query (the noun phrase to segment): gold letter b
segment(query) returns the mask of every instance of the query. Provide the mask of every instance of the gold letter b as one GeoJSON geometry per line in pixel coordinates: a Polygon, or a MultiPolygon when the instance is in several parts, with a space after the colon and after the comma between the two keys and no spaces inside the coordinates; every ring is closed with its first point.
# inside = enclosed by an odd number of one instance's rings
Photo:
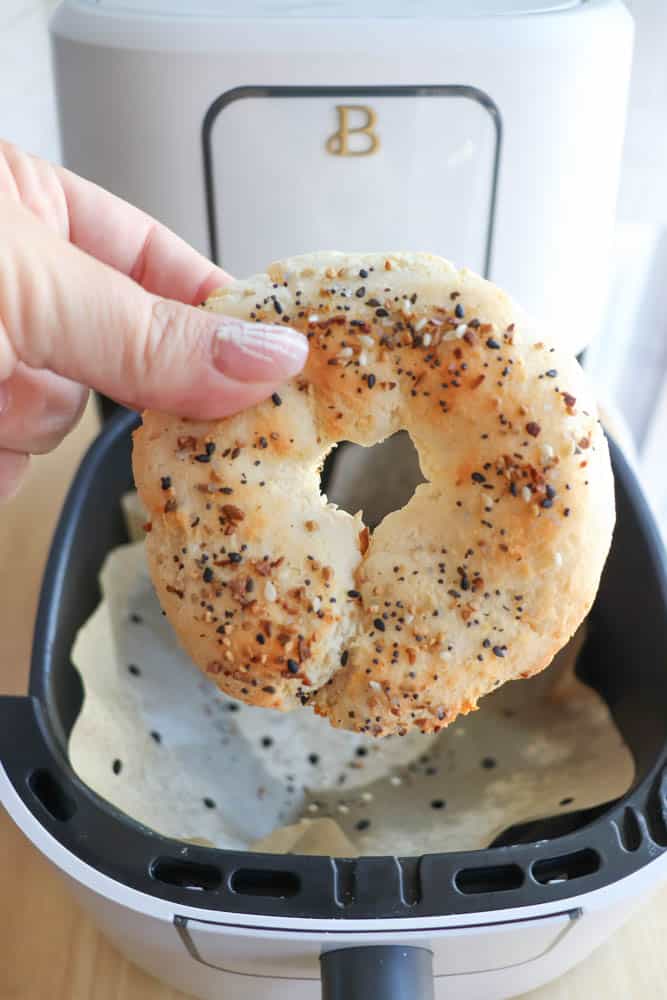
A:
{"type": "Polygon", "coordinates": [[[376,114],[370,107],[361,105],[343,105],[337,107],[339,122],[339,130],[329,137],[326,143],[326,149],[331,155],[346,156],[362,156],[369,155],[377,151],[380,145],[380,141],[374,130],[377,120],[376,114]],[[353,134],[366,135],[369,141],[364,149],[353,150],[349,148],[349,137],[353,134]],[[349,120],[350,113],[355,111],[363,113],[365,119],[362,124],[356,127],[350,127],[349,120]]]}

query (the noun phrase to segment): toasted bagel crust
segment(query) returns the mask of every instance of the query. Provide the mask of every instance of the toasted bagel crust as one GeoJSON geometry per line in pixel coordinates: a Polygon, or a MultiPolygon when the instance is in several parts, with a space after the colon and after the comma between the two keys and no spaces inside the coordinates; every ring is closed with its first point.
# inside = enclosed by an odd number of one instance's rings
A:
{"type": "Polygon", "coordinates": [[[226,693],[250,703],[284,710],[307,704],[337,726],[381,736],[417,728],[432,733],[476,707],[479,698],[511,678],[529,677],[547,666],[583,620],[594,599],[614,527],[614,490],[608,450],[591,391],[576,360],[537,340],[519,309],[494,285],[435,256],[405,253],[346,255],[331,252],[272,263],[267,274],[232,283],[211,297],[204,308],[247,320],[287,324],[308,334],[311,349],[305,370],[270,399],[234,417],[202,423],[147,411],[134,439],[134,479],[151,518],[147,546],[150,568],[162,605],[189,655],[226,693]],[[341,439],[372,446],[401,428],[411,433],[426,480],[404,509],[389,514],[370,537],[361,520],[329,504],[319,491],[319,471],[325,455],[341,439]]]}

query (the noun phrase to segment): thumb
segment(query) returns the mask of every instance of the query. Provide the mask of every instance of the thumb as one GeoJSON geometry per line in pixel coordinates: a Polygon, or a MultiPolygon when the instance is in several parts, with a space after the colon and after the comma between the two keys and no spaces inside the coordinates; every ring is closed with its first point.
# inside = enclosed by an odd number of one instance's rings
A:
{"type": "Polygon", "coordinates": [[[242,322],[151,295],[125,275],[106,266],[57,236],[25,209],[0,198],[0,383],[9,377],[20,360],[34,369],[46,369],[91,387],[136,409],[150,408],[201,419],[225,416],[251,405],[271,394],[282,381],[298,373],[307,359],[307,338],[287,327],[242,322]]]}

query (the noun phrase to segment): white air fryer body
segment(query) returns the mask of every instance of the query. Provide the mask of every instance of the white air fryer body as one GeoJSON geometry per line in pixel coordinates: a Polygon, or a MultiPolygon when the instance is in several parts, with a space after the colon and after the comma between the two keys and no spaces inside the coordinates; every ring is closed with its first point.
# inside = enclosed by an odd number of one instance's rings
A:
{"type": "MultiPolygon", "coordinates": [[[[145,209],[237,276],[246,276],[276,258],[319,249],[432,251],[487,275],[511,292],[526,309],[577,352],[593,337],[603,309],[631,59],[632,31],[629,15],[618,0],[445,0],[302,3],[273,0],[98,0],[70,0],[57,11],[52,28],[64,164],[145,209]]],[[[172,908],[165,900],[129,889],[78,860],[47,834],[8,787],[1,789],[18,825],[71,879],[78,894],[113,940],[138,964],[181,990],[202,998],[312,1000],[319,995],[319,953],[342,944],[420,944],[433,949],[437,997],[489,1000],[521,994],[555,977],[586,955],[629,915],[633,903],[665,874],[664,857],[603,890],[544,905],[425,919],[300,920],[172,908]]]]}
{"type": "Polygon", "coordinates": [[[129,889],[80,861],[45,831],[22,803],[0,767],[0,798],[23,831],[65,874],[75,895],[118,948],[138,965],[172,987],[205,1000],[317,1000],[320,996],[319,957],[322,951],[380,944],[396,944],[428,947],[433,953],[435,1000],[502,1000],[521,995],[548,982],[586,957],[630,916],[638,904],[667,877],[667,854],[606,888],[543,905],[421,919],[329,920],[295,919],[234,914],[182,906],[176,910],[164,900],[129,889]]]}
{"type": "Polygon", "coordinates": [[[593,336],[604,303],[631,59],[632,21],[619,0],[423,0],[419,3],[340,0],[317,4],[272,0],[70,0],[58,11],[52,27],[64,163],[150,212],[237,276],[247,276],[276,258],[318,249],[431,251],[487,275],[513,294],[527,310],[578,351],[593,336]]]}

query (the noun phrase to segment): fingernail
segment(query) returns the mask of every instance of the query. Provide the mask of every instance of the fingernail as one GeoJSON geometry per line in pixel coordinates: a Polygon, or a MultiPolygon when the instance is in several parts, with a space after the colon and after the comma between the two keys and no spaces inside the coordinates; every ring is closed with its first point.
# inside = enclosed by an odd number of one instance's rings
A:
{"type": "Polygon", "coordinates": [[[213,359],[216,367],[232,379],[245,382],[266,382],[288,378],[298,373],[304,366],[308,351],[307,338],[288,327],[276,326],[258,323],[245,323],[239,320],[230,319],[220,324],[214,336],[213,359]]]}

